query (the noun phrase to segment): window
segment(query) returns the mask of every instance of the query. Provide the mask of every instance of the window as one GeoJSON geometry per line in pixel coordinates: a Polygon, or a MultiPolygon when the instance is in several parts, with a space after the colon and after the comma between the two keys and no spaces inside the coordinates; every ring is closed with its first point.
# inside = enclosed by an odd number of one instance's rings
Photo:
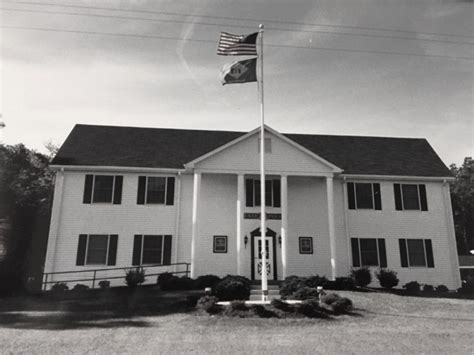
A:
{"type": "MultiPolygon", "coordinates": [[[[280,180],[274,179],[266,179],[265,182],[265,198],[266,202],[265,205],[269,207],[281,207],[281,203],[280,180]]],[[[246,206],[249,207],[257,206],[261,206],[260,179],[246,179],[246,206]]]]}
{"type": "Polygon", "coordinates": [[[353,265],[354,267],[367,266],[378,266],[382,268],[387,266],[386,252],[385,245],[385,240],[382,238],[351,238],[352,253],[353,265]]]}
{"type": "Polygon", "coordinates": [[[302,254],[313,254],[313,242],[312,237],[299,237],[299,253],[302,254]]]}
{"type": "MultiPolygon", "coordinates": [[[[264,145],[265,153],[272,153],[272,142],[271,138],[265,138],[264,145]]],[[[258,153],[260,153],[260,146],[261,140],[259,137],[258,142],[258,153]]]]}
{"type": "Polygon", "coordinates": [[[138,183],[137,200],[137,204],[159,204],[174,205],[174,197],[175,177],[165,177],[139,176],[138,183]]]}
{"type": "Polygon", "coordinates": [[[227,253],[227,236],[214,236],[213,241],[213,252],[216,253],[227,253]]]}
{"type": "Polygon", "coordinates": [[[424,184],[394,184],[395,206],[397,210],[416,210],[427,211],[428,209],[427,203],[426,188],[424,184]]]}
{"type": "Polygon", "coordinates": [[[402,267],[427,267],[434,268],[434,263],[433,252],[431,239],[399,239],[400,254],[402,267]]]}
{"type": "Polygon", "coordinates": [[[135,235],[134,237],[132,261],[132,265],[156,264],[169,265],[171,262],[172,235],[135,235]]]}
{"type": "Polygon", "coordinates": [[[81,234],[79,237],[78,249],[76,261],[76,265],[116,265],[116,258],[118,239],[118,235],[90,234],[91,235],[81,234]]]}
{"type": "Polygon", "coordinates": [[[83,202],[88,204],[93,203],[106,203],[121,204],[123,176],[106,175],[96,175],[86,174],[85,180],[83,202]]]}
{"type": "Polygon", "coordinates": [[[358,183],[348,182],[347,185],[348,201],[348,205],[349,209],[369,209],[382,210],[381,201],[380,183],[358,183]]]}

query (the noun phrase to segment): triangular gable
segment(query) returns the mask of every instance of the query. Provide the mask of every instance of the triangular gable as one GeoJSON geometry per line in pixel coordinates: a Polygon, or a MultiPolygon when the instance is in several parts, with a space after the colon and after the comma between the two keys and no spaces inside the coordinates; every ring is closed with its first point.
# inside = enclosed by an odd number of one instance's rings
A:
{"type": "MultiPolygon", "coordinates": [[[[265,125],[265,138],[271,138],[272,143],[272,152],[265,155],[266,162],[265,164],[267,173],[303,173],[307,174],[318,173],[339,173],[343,170],[269,127],[265,125]]],[[[232,171],[258,172],[259,168],[259,153],[258,148],[260,132],[260,128],[256,128],[248,133],[186,164],[185,168],[196,168],[205,171],[232,171]]]]}

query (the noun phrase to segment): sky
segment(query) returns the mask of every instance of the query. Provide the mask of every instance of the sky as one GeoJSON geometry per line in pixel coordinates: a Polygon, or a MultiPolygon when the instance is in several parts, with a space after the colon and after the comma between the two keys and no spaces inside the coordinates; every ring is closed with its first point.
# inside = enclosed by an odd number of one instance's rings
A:
{"type": "Polygon", "coordinates": [[[232,0],[154,1],[136,0],[102,0],[86,1],[33,0],[33,1],[0,1],[1,44],[0,111],[6,126],[2,131],[4,144],[24,143],[28,147],[45,152],[44,143],[51,142],[60,146],[76,123],[87,124],[248,131],[259,126],[260,114],[257,84],[251,83],[222,86],[218,75],[222,66],[239,58],[215,55],[220,31],[242,34],[256,32],[260,23],[264,23],[264,83],[266,124],[283,133],[296,133],[427,138],[445,164],[461,164],[465,156],[474,156],[474,59],[474,2],[455,0],[232,0]],[[78,32],[126,34],[139,36],[114,36],[78,32]],[[60,7],[51,4],[69,4],[77,7],[60,7]],[[58,31],[24,30],[25,27],[58,31]]]}

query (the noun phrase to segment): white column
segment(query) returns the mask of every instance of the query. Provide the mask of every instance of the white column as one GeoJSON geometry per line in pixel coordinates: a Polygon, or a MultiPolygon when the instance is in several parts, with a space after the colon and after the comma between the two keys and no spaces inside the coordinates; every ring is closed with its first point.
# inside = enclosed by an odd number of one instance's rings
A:
{"type": "Polygon", "coordinates": [[[243,232],[242,226],[243,224],[243,216],[244,194],[244,175],[240,173],[237,177],[237,185],[236,220],[236,241],[237,263],[237,275],[242,275],[242,259],[243,257],[241,247],[242,246],[243,232]]]}
{"type": "Polygon", "coordinates": [[[281,178],[281,237],[282,241],[281,248],[282,270],[282,277],[284,280],[287,276],[287,267],[288,263],[287,256],[287,248],[288,242],[287,238],[288,232],[288,201],[287,176],[282,175],[281,178]]]}
{"type": "MultiPolygon", "coordinates": [[[[179,172],[176,178],[176,191],[175,195],[176,197],[175,201],[176,211],[175,227],[174,246],[174,263],[178,263],[178,252],[180,232],[180,219],[181,197],[181,181],[182,177],[181,172],[179,172]]],[[[178,271],[179,266],[175,266],[175,271],[178,271]]]]}
{"type": "Polygon", "coordinates": [[[198,217],[199,202],[201,181],[201,172],[194,172],[193,194],[192,215],[192,229],[191,252],[191,278],[196,278],[196,259],[195,255],[196,243],[196,239],[199,232],[198,217]]]}
{"type": "Polygon", "coordinates": [[[334,196],[333,177],[326,177],[327,193],[328,218],[328,227],[330,243],[331,268],[332,272],[332,278],[333,280],[337,277],[336,259],[336,249],[335,236],[334,213],[334,196]]]}
{"type": "Polygon", "coordinates": [[[447,181],[444,181],[443,183],[444,205],[446,213],[446,223],[448,240],[449,248],[452,270],[453,275],[454,287],[457,288],[461,287],[461,281],[459,269],[459,262],[457,248],[453,216],[449,185],[447,181]]]}

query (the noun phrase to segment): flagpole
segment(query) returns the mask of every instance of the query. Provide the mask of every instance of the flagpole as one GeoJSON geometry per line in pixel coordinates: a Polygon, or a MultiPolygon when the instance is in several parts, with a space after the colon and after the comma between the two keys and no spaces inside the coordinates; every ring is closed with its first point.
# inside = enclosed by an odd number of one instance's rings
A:
{"type": "Polygon", "coordinates": [[[265,153],[264,118],[264,97],[263,74],[263,37],[264,27],[261,23],[259,27],[260,41],[260,97],[261,119],[260,149],[260,177],[261,185],[260,183],[261,193],[260,191],[261,199],[261,255],[262,275],[261,279],[262,295],[262,301],[267,301],[268,295],[268,285],[266,263],[267,265],[266,256],[266,218],[265,207],[266,203],[265,192],[265,162],[264,157],[265,153]]]}

